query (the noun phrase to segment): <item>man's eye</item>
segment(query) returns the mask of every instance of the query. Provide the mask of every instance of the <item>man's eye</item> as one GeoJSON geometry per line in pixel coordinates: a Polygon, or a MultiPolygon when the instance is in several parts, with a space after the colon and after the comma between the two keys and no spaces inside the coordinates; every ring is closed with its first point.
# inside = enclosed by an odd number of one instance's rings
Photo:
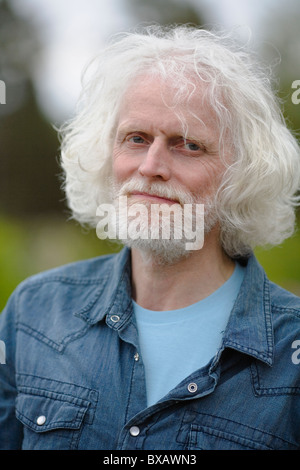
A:
{"type": "Polygon", "coordinates": [[[145,142],[145,141],[142,136],[137,135],[135,135],[130,137],[129,136],[128,141],[136,144],[141,144],[145,142]]]}
{"type": "Polygon", "coordinates": [[[191,141],[184,140],[183,145],[184,150],[192,152],[199,152],[204,151],[204,149],[202,145],[195,142],[191,141]]]}
{"type": "Polygon", "coordinates": [[[196,151],[200,150],[200,146],[195,143],[191,142],[186,142],[184,145],[187,150],[196,151]]]}

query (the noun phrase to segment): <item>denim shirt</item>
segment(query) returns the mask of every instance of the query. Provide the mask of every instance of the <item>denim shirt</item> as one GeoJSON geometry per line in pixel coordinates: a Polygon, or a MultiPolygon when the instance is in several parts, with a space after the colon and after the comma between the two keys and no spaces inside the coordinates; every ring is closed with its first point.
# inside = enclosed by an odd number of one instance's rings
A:
{"type": "Polygon", "coordinates": [[[18,286],[0,317],[0,339],[6,344],[6,364],[0,364],[0,449],[21,449],[184,450],[239,450],[300,449],[300,357],[297,348],[300,343],[300,299],[268,281],[262,268],[253,255],[248,259],[245,277],[225,331],[221,348],[207,365],[188,376],[157,403],[147,408],[144,369],[132,307],[130,251],[126,248],[119,253],[75,263],[33,276],[18,286]]]}

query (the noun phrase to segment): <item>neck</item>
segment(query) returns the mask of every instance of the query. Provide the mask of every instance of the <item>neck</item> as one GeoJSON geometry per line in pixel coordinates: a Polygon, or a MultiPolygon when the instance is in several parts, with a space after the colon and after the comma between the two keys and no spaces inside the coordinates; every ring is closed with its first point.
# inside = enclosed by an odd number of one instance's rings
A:
{"type": "Polygon", "coordinates": [[[170,310],[182,308],[199,301],[211,294],[223,284],[232,275],[234,268],[234,262],[226,255],[217,241],[216,237],[211,236],[206,239],[203,248],[200,250],[190,252],[189,256],[173,264],[167,265],[163,265],[157,262],[155,258],[151,258],[146,262],[144,258],[138,250],[132,248],[132,295],[134,300],[143,307],[152,310],[170,310]]]}

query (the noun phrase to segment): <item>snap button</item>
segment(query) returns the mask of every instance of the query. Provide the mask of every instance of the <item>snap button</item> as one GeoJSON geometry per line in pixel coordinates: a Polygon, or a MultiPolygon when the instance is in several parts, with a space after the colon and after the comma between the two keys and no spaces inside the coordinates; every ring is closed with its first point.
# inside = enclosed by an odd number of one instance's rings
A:
{"type": "Polygon", "coordinates": [[[187,390],[191,393],[195,393],[196,392],[198,387],[197,388],[197,384],[193,383],[190,383],[187,388],[189,389],[187,390]]]}
{"type": "Polygon", "coordinates": [[[139,355],[137,351],[134,356],[134,360],[137,361],[139,361],[139,355]]]}
{"type": "Polygon", "coordinates": [[[118,322],[120,319],[121,318],[117,315],[113,315],[109,318],[114,322],[118,322]]]}
{"type": "Polygon", "coordinates": [[[45,424],[46,420],[46,417],[43,415],[42,415],[38,417],[36,421],[36,422],[39,426],[43,426],[41,425],[45,424]]]}
{"type": "Polygon", "coordinates": [[[135,426],[132,426],[129,431],[131,435],[131,436],[135,437],[139,435],[140,434],[140,430],[139,427],[135,426]]]}

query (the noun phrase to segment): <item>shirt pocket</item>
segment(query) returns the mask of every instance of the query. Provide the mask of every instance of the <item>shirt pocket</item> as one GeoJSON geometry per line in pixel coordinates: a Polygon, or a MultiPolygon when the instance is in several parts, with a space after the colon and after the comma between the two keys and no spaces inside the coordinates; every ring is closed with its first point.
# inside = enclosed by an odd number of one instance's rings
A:
{"type": "Polygon", "coordinates": [[[270,448],[259,442],[231,433],[203,426],[191,425],[188,442],[188,450],[270,450],[270,448]]]}
{"type": "Polygon", "coordinates": [[[188,410],[184,415],[180,431],[176,439],[182,443],[186,450],[271,450],[275,447],[272,445],[274,437],[260,430],[229,418],[188,410]]]}
{"type": "MultiPolygon", "coordinates": [[[[18,394],[16,401],[16,417],[23,425],[24,435],[22,448],[28,450],[62,450],[77,449],[82,429],[84,425],[92,422],[93,412],[93,401],[78,396],[74,396],[74,385],[69,384],[72,389],[72,394],[58,392],[50,389],[39,389],[35,388],[31,390],[25,389],[18,394]]],[[[67,384],[63,384],[66,390],[67,384]]],[[[81,387],[78,388],[80,393],[81,387]]]]}

